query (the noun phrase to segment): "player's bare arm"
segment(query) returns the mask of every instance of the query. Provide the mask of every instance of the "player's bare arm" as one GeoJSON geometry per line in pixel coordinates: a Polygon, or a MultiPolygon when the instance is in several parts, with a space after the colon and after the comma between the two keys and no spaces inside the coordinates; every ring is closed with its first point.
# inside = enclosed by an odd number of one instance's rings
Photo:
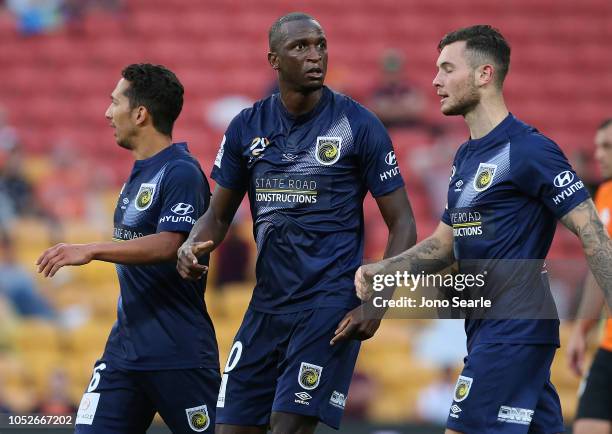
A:
{"type": "Polygon", "coordinates": [[[417,237],[416,226],[414,216],[405,189],[401,188],[387,195],[379,196],[376,200],[379,209],[387,227],[389,232],[386,248],[384,254],[384,258],[391,257],[415,245],[417,237]]]}
{"type": "MultiPolygon", "coordinates": [[[[405,189],[401,188],[389,194],[376,198],[377,204],[389,231],[387,243],[384,255],[385,258],[395,255],[413,246],[416,242],[417,237],[415,220],[405,189]]],[[[379,327],[382,318],[374,317],[364,314],[363,306],[359,306],[348,313],[339,324],[331,343],[333,346],[338,340],[349,339],[365,340],[372,337],[379,327]]]]}
{"type": "Polygon", "coordinates": [[[118,242],[106,242],[82,244],[70,244],[60,243],[46,250],[36,261],[37,271],[45,277],[53,277],[60,268],[64,266],[83,265],[95,260],[121,264],[150,264],[173,260],[176,256],[176,250],[185,239],[185,234],[177,232],[162,232],[131,240],[118,242]]]}
{"type": "Polygon", "coordinates": [[[595,279],[603,291],[608,303],[612,308],[612,242],[599,217],[596,209],[591,199],[587,199],[564,216],[561,220],[564,225],[578,236],[582,243],[586,258],[595,279]]]}
{"type": "Polygon", "coordinates": [[[198,257],[215,249],[225,237],[234,216],[242,200],[244,193],[217,185],[212,196],[210,206],[203,216],[198,219],[187,238],[178,250],[177,270],[182,277],[188,279],[198,279],[207,271],[208,267],[198,264],[198,257]]]}
{"type": "Polygon", "coordinates": [[[398,255],[379,262],[361,266],[356,272],[355,283],[358,297],[362,300],[367,301],[372,297],[373,289],[373,279],[375,274],[391,274],[397,271],[407,271],[411,273],[434,273],[442,270],[455,262],[453,251],[453,233],[451,227],[441,222],[432,235],[414,246],[398,255]]]}

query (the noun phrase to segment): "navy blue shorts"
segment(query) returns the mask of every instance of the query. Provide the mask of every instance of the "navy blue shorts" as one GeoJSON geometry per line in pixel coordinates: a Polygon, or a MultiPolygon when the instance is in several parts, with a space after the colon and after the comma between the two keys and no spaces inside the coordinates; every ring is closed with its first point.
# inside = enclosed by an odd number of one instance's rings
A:
{"type": "Polygon", "coordinates": [[[215,404],[220,382],[219,372],[213,369],[205,369],[201,368],[178,370],[138,371],[128,371],[116,368],[110,361],[98,360],[95,365],[92,378],[82,398],[76,420],[75,433],[81,434],[145,434],[157,411],[174,434],[183,433],[204,432],[213,433],[215,422],[215,404]]]}
{"type": "Polygon", "coordinates": [[[271,314],[255,311],[249,308],[233,343],[223,375],[217,405],[217,424],[260,426],[269,424],[271,412],[284,412],[316,417],[326,424],[337,429],[343,413],[349,387],[360,345],[359,341],[352,340],[330,345],[334,332],[348,310],[336,308],[318,308],[290,314],[271,314]]]}
{"type": "Polygon", "coordinates": [[[455,387],[453,399],[447,423],[447,428],[465,433],[494,434],[556,434],[564,431],[560,402],[558,395],[550,379],[550,368],[557,347],[550,345],[501,344],[476,344],[465,360],[465,365],[455,387]]]}

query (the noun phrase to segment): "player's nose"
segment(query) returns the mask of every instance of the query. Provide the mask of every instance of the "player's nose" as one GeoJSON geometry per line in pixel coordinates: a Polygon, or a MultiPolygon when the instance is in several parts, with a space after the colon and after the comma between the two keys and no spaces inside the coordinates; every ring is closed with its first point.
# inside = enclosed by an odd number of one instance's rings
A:
{"type": "Polygon", "coordinates": [[[440,75],[441,74],[437,73],[432,82],[432,84],[434,88],[438,88],[442,86],[440,78],[440,75]]]}
{"type": "Polygon", "coordinates": [[[316,45],[310,45],[307,54],[307,60],[313,62],[318,62],[322,59],[322,55],[320,51],[318,50],[316,45]]]}

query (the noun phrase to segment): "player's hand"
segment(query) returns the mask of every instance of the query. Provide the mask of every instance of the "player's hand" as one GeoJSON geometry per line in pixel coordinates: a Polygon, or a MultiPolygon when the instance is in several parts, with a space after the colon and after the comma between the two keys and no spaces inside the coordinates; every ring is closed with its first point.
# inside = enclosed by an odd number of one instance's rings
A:
{"type": "Polygon", "coordinates": [[[372,317],[376,314],[366,314],[366,305],[362,305],[347,313],[338,326],[334,333],[334,336],[330,342],[330,346],[339,342],[350,339],[362,340],[366,340],[374,336],[379,327],[381,322],[381,318],[372,317]]]}
{"type": "Polygon", "coordinates": [[[42,273],[44,277],[53,277],[60,268],[67,265],[83,265],[89,263],[93,258],[93,252],[90,245],[84,244],[70,244],[60,243],[44,251],[40,257],[36,260],[37,269],[38,273],[42,273]]]}
{"type": "Polygon", "coordinates": [[[587,346],[587,341],[586,336],[580,329],[574,329],[567,346],[566,355],[570,370],[578,376],[581,377],[583,374],[584,363],[587,346]]]}
{"type": "Polygon", "coordinates": [[[208,267],[198,263],[198,257],[212,251],[214,246],[214,241],[196,242],[189,242],[187,241],[182,244],[177,253],[177,270],[183,279],[197,280],[207,273],[208,267]]]}
{"type": "Polygon", "coordinates": [[[379,274],[383,271],[382,263],[378,262],[376,263],[366,264],[361,266],[356,272],[354,282],[355,284],[357,297],[363,301],[368,301],[372,297],[373,291],[373,283],[374,275],[379,274]]]}

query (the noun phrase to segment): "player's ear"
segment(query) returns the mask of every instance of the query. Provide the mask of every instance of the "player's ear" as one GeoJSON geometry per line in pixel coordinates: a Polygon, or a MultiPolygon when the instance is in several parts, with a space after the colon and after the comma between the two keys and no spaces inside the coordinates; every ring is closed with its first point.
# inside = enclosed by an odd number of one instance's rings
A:
{"type": "Polygon", "coordinates": [[[143,106],[138,106],[133,112],[133,119],[136,125],[142,125],[146,120],[149,115],[148,110],[143,106]]]}
{"type": "Polygon", "coordinates": [[[278,70],[279,68],[278,55],[274,52],[270,51],[272,52],[268,52],[268,61],[274,70],[278,70]]]}
{"type": "Polygon", "coordinates": [[[488,84],[493,80],[495,69],[492,64],[484,64],[476,68],[476,81],[479,86],[483,86],[488,84]]]}

